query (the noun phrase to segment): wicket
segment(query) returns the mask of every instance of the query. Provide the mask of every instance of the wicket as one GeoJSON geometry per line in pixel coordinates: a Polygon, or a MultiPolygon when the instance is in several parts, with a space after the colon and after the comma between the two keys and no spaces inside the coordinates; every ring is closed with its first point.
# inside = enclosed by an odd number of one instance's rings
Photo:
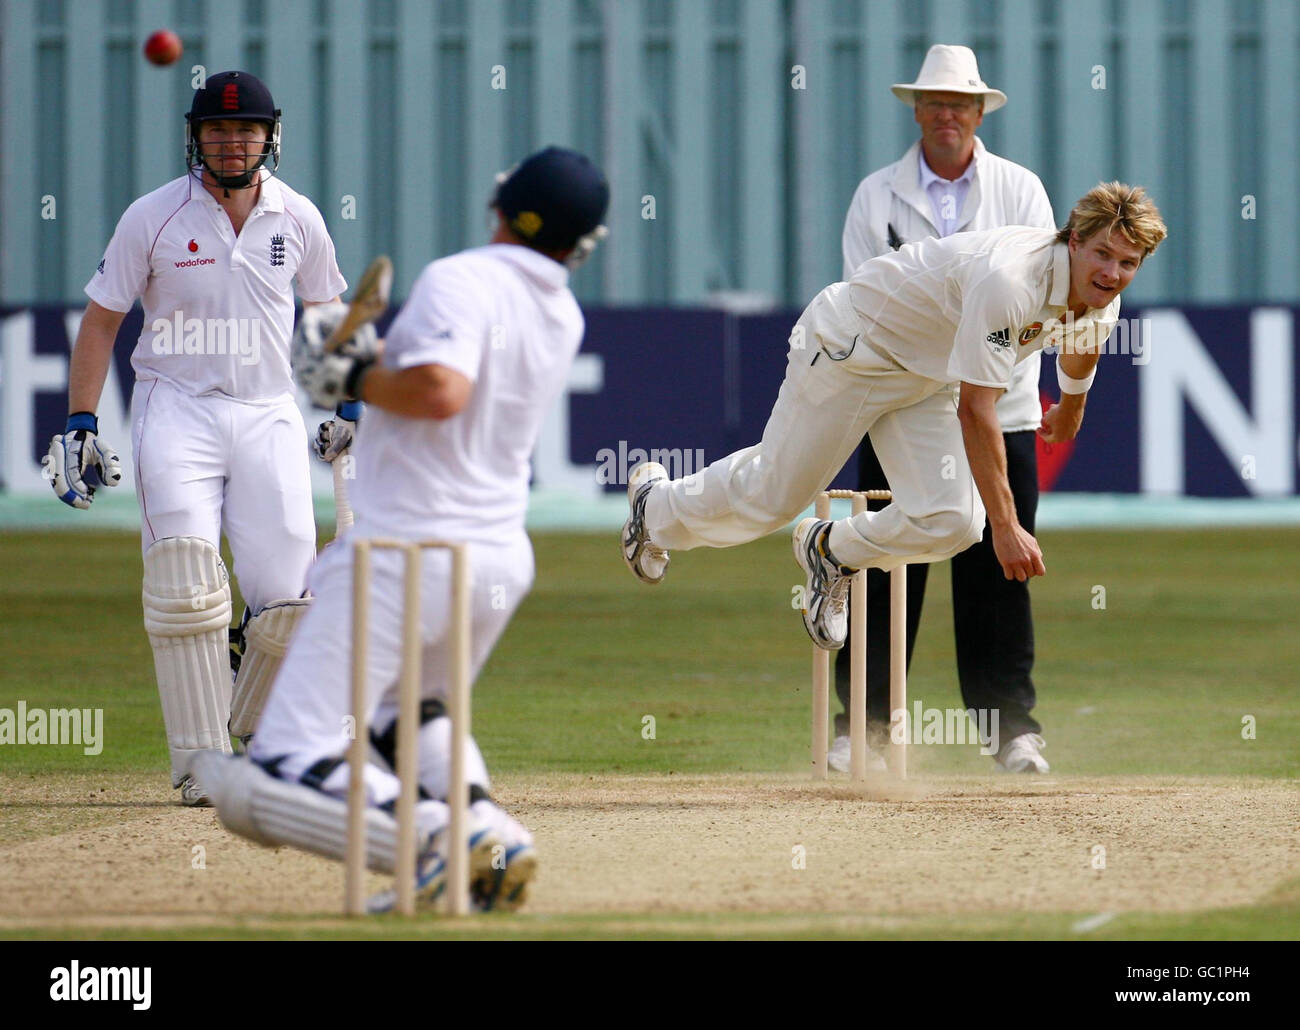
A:
{"type": "Polygon", "coordinates": [[[446,892],[448,915],[466,915],[469,911],[469,871],[466,812],[469,801],[465,772],[465,756],[470,718],[470,627],[468,558],[466,545],[430,540],[361,539],[354,542],[351,710],[356,724],[348,752],[347,843],[345,866],[345,914],[358,915],[365,912],[365,794],[364,771],[369,755],[366,660],[371,556],[372,549],[397,550],[404,554],[402,654],[398,701],[396,767],[401,787],[395,813],[398,826],[398,845],[395,874],[396,912],[414,915],[416,875],[416,834],[415,811],[418,781],[419,702],[422,646],[420,610],[422,556],[426,549],[448,549],[452,556],[449,699],[447,707],[452,727],[450,791],[448,797],[450,817],[446,854],[448,881],[446,892]]]}
{"type": "MultiPolygon", "coordinates": [[[[853,576],[850,601],[851,621],[849,631],[850,661],[850,696],[849,715],[852,781],[866,780],[867,636],[866,569],[853,576]]],[[[906,564],[891,570],[890,578],[890,714],[906,710],[906,629],[907,625],[906,564]]],[[[814,778],[828,778],[828,736],[831,653],[813,645],[812,769],[814,778]]],[[[887,490],[854,491],[829,489],[818,496],[815,511],[818,519],[829,519],[831,498],[851,499],[853,515],[866,511],[868,500],[891,500],[893,495],[887,490]]],[[[886,757],[890,772],[901,779],[906,777],[907,735],[896,741],[892,734],[886,757]]]]}

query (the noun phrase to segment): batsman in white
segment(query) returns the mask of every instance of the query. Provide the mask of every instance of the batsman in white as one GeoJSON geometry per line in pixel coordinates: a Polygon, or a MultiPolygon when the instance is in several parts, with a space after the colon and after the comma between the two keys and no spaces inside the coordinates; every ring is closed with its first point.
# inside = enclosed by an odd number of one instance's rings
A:
{"type": "MultiPolygon", "coordinates": [[[[320,345],[342,318],[343,309],[313,309],[304,315],[294,353],[298,379],[316,402],[329,407],[346,398],[364,399],[368,410],[355,442],[354,528],[323,552],[309,578],[314,602],[291,643],[247,758],[206,755],[195,770],[228,829],[264,843],[292,845],[337,859],[344,855],[350,730],[350,659],[353,543],[367,537],[467,542],[471,572],[471,674],[476,676],[534,579],[533,552],[524,528],[531,458],[545,416],[560,394],[583,335],[584,321],[567,279],[600,239],[609,192],[602,173],[581,154],[553,147],[532,155],[500,180],[491,204],[497,221],[490,244],[432,262],[421,272],[386,336],[382,354],[325,355],[320,345]]],[[[418,821],[420,898],[430,902],[445,886],[441,842],[448,820],[451,728],[445,710],[449,679],[450,555],[442,550],[425,552],[421,588],[422,667],[418,821]]],[[[402,567],[400,554],[381,550],[372,554],[367,679],[374,760],[366,768],[368,864],[375,871],[394,871],[396,827],[391,812],[400,785],[392,770],[401,644],[402,567]]],[[[480,909],[518,907],[537,866],[531,834],[492,801],[487,766],[471,739],[468,761],[472,895],[480,909]]]]}
{"type": "Polygon", "coordinates": [[[201,750],[231,752],[231,738],[251,735],[291,632],[307,605],[303,583],[315,553],[315,529],[308,469],[307,434],[296,402],[290,362],[295,288],[306,304],[336,300],[345,287],[322,216],[312,203],[273,176],[280,155],[280,116],[264,83],[244,71],[214,74],[195,92],[187,121],[186,173],[134,202],[123,215],[86,292],[90,299],[70,360],[68,426],[52,442],[46,463],[55,492],[67,505],[89,509],[97,486],[120,483],[120,463],[114,449],[97,437],[97,410],[119,325],[138,297],[144,306],[144,326],[131,357],[136,379],[131,408],[135,482],[142,523],[144,620],[151,644],[171,759],[172,782],[187,805],[208,803],[189,775],[190,759],[201,750]],[[232,687],[230,644],[231,593],[219,546],[223,530],[229,541],[246,606],[242,659],[232,687]]]}
{"type": "Polygon", "coordinates": [[[894,496],[886,508],[835,521],[804,518],[794,532],[795,557],[805,572],[803,623],[816,645],[831,650],[842,648],[847,631],[846,598],[852,573],[861,568],[891,570],[903,563],[943,561],[980,539],[987,511],[995,554],[1005,577],[1021,580],[1046,573],[1039,545],[1017,520],[996,404],[1013,379],[1016,365],[1048,345],[1056,349],[1061,401],[1044,413],[1041,434],[1049,443],[1076,436],[1102,347],[1118,317],[1120,295],[1167,233],[1158,211],[1141,188],[1106,182],[1081,198],[1061,231],[1016,226],[922,240],[864,262],[848,280],[825,288],[804,311],[791,336],[786,375],[760,443],[733,453],[686,479],[671,481],[658,463],[641,464],[629,478],[630,514],[622,534],[623,559],[642,582],[658,583],[666,572],[670,549],[738,545],[780,529],[806,508],[839,470],[868,430],[894,496]]]}

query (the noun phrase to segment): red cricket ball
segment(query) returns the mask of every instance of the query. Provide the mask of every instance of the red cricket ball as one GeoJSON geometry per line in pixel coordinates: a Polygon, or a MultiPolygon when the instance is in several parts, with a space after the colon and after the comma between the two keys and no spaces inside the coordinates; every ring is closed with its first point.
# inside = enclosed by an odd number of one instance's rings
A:
{"type": "Polygon", "coordinates": [[[181,40],[173,31],[163,29],[155,32],[149,36],[144,45],[143,51],[145,56],[151,63],[161,66],[170,65],[180,58],[183,48],[181,40]]]}

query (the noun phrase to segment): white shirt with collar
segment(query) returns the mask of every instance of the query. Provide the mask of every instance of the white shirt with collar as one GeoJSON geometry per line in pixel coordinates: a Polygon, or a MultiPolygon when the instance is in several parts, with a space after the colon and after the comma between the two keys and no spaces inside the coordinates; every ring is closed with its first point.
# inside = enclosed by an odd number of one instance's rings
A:
{"type": "MultiPolygon", "coordinates": [[[[847,282],[862,262],[892,251],[891,236],[904,244],[930,237],[948,235],[923,178],[926,170],[918,139],[898,161],[873,173],[860,182],[849,208],[842,235],[843,275],[847,282]]],[[[987,151],[978,135],[974,140],[974,156],[967,170],[971,183],[958,207],[959,213],[951,232],[967,232],[1013,225],[1053,228],[1055,223],[1050,202],[1039,178],[1032,171],[987,151]]],[[[1039,365],[1037,358],[1018,364],[1015,378],[1005,395],[998,401],[997,411],[1002,428],[1007,432],[1034,429],[1042,422],[1038,391],[1039,365]]]]}
{"type": "Polygon", "coordinates": [[[95,275],[86,286],[87,296],[107,309],[126,313],[138,297],[144,308],[144,325],[131,360],[138,380],[161,379],[192,395],[217,394],[249,403],[273,403],[295,395],[289,359],[295,308],[294,293],[312,302],[331,300],[346,289],[323,218],[313,203],[271,175],[263,173],[259,198],[238,235],[220,204],[193,175],[183,175],[135,201],[122,216],[95,275]]]}
{"type": "Polygon", "coordinates": [[[849,281],[850,300],[863,322],[866,339],[914,374],[944,382],[965,382],[1006,388],[1018,365],[1035,360],[1044,346],[1084,345],[1086,334],[1104,342],[1118,319],[1121,298],[1117,297],[1104,309],[1088,309],[1079,319],[1066,319],[1070,264],[1068,246],[1055,242],[1055,231],[1015,226],[918,241],[860,266],[849,281]]]}
{"type": "Polygon", "coordinates": [[[562,390],[584,334],[584,317],[568,285],[568,268],[528,247],[510,244],[489,244],[434,261],[422,271],[386,335],[383,365],[397,369],[438,363],[462,373],[474,384],[470,399],[463,411],[445,420],[410,419],[370,405],[356,444],[357,487],[353,492],[357,531],[405,536],[431,535],[464,541],[498,543],[511,531],[523,532],[530,480],[530,459],[546,417],[562,390]]]}
{"type": "Polygon", "coordinates": [[[960,223],[966,197],[973,182],[977,163],[972,159],[961,176],[954,180],[944,179],[931,169],[922,150],[919,154],[919,167],[920,183],[930,199],[933,223],[937,227],[939,236],[943,237],[955,233],[960,223]]]}

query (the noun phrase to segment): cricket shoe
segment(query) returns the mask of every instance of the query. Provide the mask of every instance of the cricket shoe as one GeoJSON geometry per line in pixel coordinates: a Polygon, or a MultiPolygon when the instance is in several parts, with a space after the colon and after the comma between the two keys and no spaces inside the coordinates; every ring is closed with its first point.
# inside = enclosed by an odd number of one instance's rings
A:
{"type": "Polygon", "coordinates": [[[838,650],[843,647],[847,634],[847,600],[852,577],[857,570],[837,564],[829,550],[829,535],[832,522],[809,517],[801,521],[794,531],[793,544],[795,558],[807,576],[801,611],[805,627],[813,642],[824,650],[838,650]]]}
{"type": "Polygon", "coordinates": [[[212,807],[212,803],[207,793],[192,776],[187,774],[182,778],[179,788],[181,793],[180,804],[187,807],[212,807]]]}
{"type": "MultiPolygon", "coordinates": [[[[447,833],[445,829],[432,836],[417,860],[415,900],[417,911],[435,909],[445,893],[449,877],[449,870],[444,852],[447,842],[447,833]]],[[[470,891],[472,901],[475,894],[475,884],[482,879],[495,875],[492,866],[494,858],[503,852],[504,846],[492,827],[471,816],[468,843],[470,891]]],[[[392,911],[397,903],[395,887],[372,896],[366,903],[366,912],[373,914],[380,914],[392,911]]]]}
{"type": "Polygon", "coordinates": [[[516,911],[527,899],[529,885],[536,875],[538,859],[532,835],[525,827],[490,800],[479,800],[472,805],[471,809],[475,816],[491,824],[503,846],[493,857],[488,875],[471,882],[471,896],[476,908],[482,911],[516,911]]]}
{"type": "Polygon", "coordinates": [[[645,525],[645,506],[650,491],[655,483],[668,480],[668,473],[660,463],[646,462],[637,466],[629,476],[628,493],[631,512],[622,530],[622,552],[625,563],[637,578],[646,584],[657,584],[663,580],[670,558],[668,551],[651,543],[645,525]]]}
{"type": "Polygon", "coordinates": [[[1038,734],[1025,733],[1014,738],[1001,748],[996,758],[998,770],[1005,772],[1048,773],[1051,769],[1039,751],[1046,746],[1044,739],[1038,734]]]}
{"type": "MultiPolygon", "coordinates": [[[[851,738],[845,734],[836,737],[828,751],[827,759],[828,765],[832,770],[843,773],[851,773],[851,738]]],[[[887,768],[886,761],[882,755],[868,744],[866,750],[866,768],[868,772],[885,772],[887,768]]]]}

